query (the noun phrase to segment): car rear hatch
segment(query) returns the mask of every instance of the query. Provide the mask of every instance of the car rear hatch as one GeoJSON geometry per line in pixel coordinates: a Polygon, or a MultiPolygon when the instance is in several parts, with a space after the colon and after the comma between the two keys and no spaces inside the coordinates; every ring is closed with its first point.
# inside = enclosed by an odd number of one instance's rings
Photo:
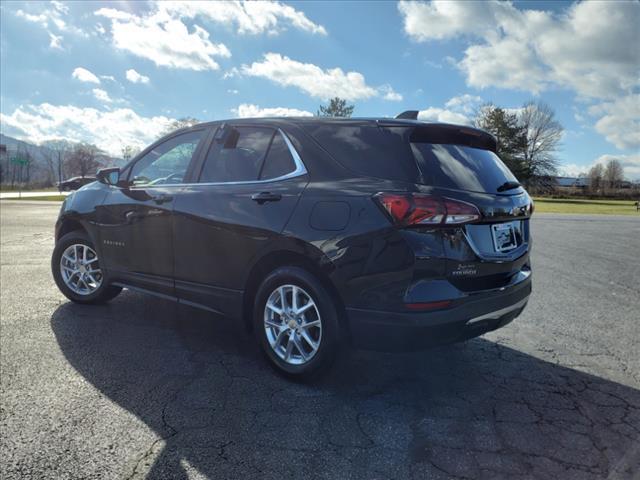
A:
{"type": "MultiPolygon", "coordinates": [[[[495,139],[485,132],[468,127],[417,122],[379,122],[374,125],[348,124],[336,129],[317,128],[310,132],[343,166],[360,174],[409,183],[405,192],[382,192],[375,197],[394,222],[404,228],[431,236],[440,236],[443,243],[443,255],[446,259],[444,277],[462,292],[497,289],[505,287],[520,275],[528,275],[529,220],[532,210],[532,201],[511,172],[495,153],[496,147],[495,139]]],[[[420,269],[416,269],[416,275],[420,276],[420,269]]]]}

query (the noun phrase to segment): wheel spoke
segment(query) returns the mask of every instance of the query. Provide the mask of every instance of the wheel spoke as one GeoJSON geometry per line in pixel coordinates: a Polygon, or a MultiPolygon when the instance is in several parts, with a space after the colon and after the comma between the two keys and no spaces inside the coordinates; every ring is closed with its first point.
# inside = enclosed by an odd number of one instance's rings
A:
{"type": "Polygon", "coordinates": [[[309,309],[315,306],[315,304],[314,302],[310,300],[304,305],[298,308],[295,312],[297,314],[301,314],[305,312],[309,309]]]}
{"type": "Polygon", "coordinates": [[[274,342],[273,347],[275,349],[277,349],[284,338],[286,335],[287,331],[288,330],[283,328],[283,329],[280,330],[274,342]]]}
{"type": "Polygon", "coordinates": [[[293,339],[295,334],[292,330],[289,335],[289,337],[285,353],[285,357],[284,360],[287,361],[290,359],[294,344],[294,343],[293,339]]]}
{"type": "Polygon", "coordinates": [[[266,306],[268,308],[275,313],[280,316],[284,315],[283,314],[283,309],[281,308],[276,307],[274,304],[269,302],[266,306]]]}
{"type": "Polygon", "coordinates": [[[304,329],[306,329],[312,327],[321,327],[321,321],[319,320],[314,320],[316,321],[306,322],[300,326],[304,329]]]}
{"type": "Polygon", "coordinates": [[[63,258],[70,263],[74,263],[75,262],[74,259],[65,254],[64,253],[63,258]]]}
{"type": "Polygon", "coordinates": [[[279,323],[272,320],[265,320],[265,324],[271,327],[273,327],[279,329],[282,327],[282,323],[279,323]]]}
{"type": "Polygon", "coordinates": [[[295,334],[293,334],[291,338],[292,338],[295,346],[297,350],[298,350],[304,361],[308,361],[308,355],[303,348],[295,334]]]}
{"type": "Polygon", "coordinates": [[[285,309],[287,305],[286,301],[286,297],[284,289],[284,287],[280,287],[279,289],[280,301],[281,308],[284,310],[285,309]]]}
{"type": "Polygon", "coordinates": [[[313,351],[317,350],[318,346],[318,344],[314,341],[311,338],[305,330],[303,330],[301,334],[301,336],[313,350],[313,351]]]}
{"type": "Polygon", "coordinates": [[[298,287],[294,286],[292,286],[292,300],[291,307],[294,312],[297,312],[298,308],[298,287]]]}

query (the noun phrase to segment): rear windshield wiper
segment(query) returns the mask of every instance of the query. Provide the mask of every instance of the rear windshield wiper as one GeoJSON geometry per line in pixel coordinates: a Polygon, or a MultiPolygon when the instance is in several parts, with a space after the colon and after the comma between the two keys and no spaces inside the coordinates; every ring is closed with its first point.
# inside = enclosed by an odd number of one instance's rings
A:
{"type": "Polygon", "coordinates": [[[507,181],[497,188],[497,192],[501,192],[517,188],[521,186],[522,185],[518,182],[514,181],[507,181]]]}

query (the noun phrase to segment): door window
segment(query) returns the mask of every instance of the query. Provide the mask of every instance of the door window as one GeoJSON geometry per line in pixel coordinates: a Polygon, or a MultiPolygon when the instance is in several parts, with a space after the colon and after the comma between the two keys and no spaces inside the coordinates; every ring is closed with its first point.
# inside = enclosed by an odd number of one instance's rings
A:
{"type": "Polygon", "coordinates": [[[257,180],[268,148],[275,132],[273,129],[260,127],[234,127],[226,137],[223,144],[213,144],[208,153],[200,178],[200,182],[209,183],[253,181],[257,180]]]}
{"type": "Polygon", "coordinates": [[[178,135],[160,144],[145,155],[133,165],[129,178],[134,186],[148,186],[183,183],[186,173],[195,151],[203,135],[204,130],[197,130],[178,135]]]}
{"type": "Polygon", "coordinates": [[[264,180],[276,178],[283,176],[294,171],[296,167],[294,160],[289,149],[280,133],[277,133],[274,137],[270,147],[260,174],[260,179],[264,180]]]}

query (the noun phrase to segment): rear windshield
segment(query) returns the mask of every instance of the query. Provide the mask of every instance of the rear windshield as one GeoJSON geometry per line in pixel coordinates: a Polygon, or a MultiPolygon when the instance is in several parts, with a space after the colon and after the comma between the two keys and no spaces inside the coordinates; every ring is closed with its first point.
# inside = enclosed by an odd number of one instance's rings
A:
{"type": "Polygon", "coordinates": [[[517,180],[496,154],[488,150],[455,144],[430,142],[426,141],[429,137],[418,127],[383,127],[368,125],[308,125],[307,131],[337,160],[353,172],[364,175],[423,184],[439,187],[482,192],[497,193],[497,188],[507,182],[513,182],[517,180]]]}

